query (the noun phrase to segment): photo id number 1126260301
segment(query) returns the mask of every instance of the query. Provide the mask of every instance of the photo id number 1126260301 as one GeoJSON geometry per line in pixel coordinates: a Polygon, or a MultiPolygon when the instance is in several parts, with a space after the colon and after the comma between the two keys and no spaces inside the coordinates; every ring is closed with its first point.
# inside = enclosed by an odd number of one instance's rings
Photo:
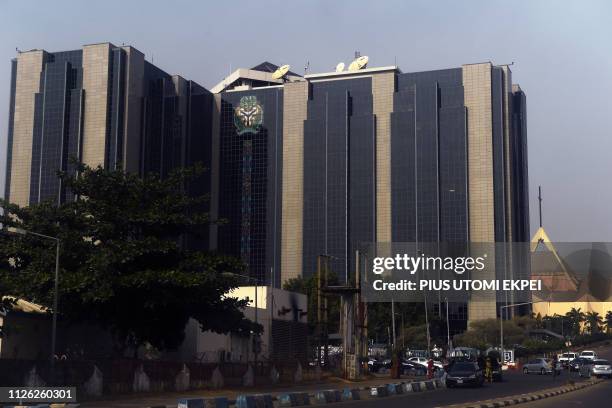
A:
{"type": "Polygon", "coordinates": [[[76,402],[76,387],[0,387],[0,402],[7,403],[15,403],[46,402],[50,403],[55,402],[59,403],[66,402],[76,402]]]}

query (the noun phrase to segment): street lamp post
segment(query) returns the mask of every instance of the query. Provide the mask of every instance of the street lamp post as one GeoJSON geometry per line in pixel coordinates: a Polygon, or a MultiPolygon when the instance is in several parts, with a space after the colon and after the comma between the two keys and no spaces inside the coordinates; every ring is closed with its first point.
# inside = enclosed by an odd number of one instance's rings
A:
{"type": "Polygon", "coordinates": [[[508,308],[526,305],[533,304],[537,302],[521,302],[523,303],[518,303],[500,306],[500,347],[501,345],[500,351],[502,363],[503,366],[504,360],[504,349],[503,332],[504,310],[508,308]]]}
{"type": "Polygon", "coordinates": [[[392,315],[392,349],[393,351],[396,347],[396,333],[395,318],[395,314],[394,301],[392,297],[391,301],[392,315]]]}
{"type": "Polygon", "coordinates": [[[54,293],[52,315],[51,351],[50,358],[51,363],[53,367],[56,348],[57,326],[58,302],[59,272],[59,264],[60,242],[59,238],[15,227],[8,227],[6,231],[22,235],[32,235],[43,238],[53,240],[56,244],[56,258],[55,265],[54,288],[54,293]]]}
{"type": "Polygon", "coordinates": [[[448,297],[445,297],[446,309],[447,330],[447,349],[450,348],[450,331],[449,314],[449,310],[448,297]]]}

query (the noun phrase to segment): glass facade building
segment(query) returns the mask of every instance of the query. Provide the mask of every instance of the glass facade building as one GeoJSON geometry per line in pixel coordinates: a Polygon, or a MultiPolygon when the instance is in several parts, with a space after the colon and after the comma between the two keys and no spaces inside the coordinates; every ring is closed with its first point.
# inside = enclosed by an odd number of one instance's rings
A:
{"type": "MultiPolygon", "coordinates": [[[[144,55],[132,47],[117,47],[108,43],[86,45],[78,50],[51,53],[39,49],[21,53],[12,61],[11,93],[9,119],[6,198],[21,205],[49,200],[59,203],[73,199],[61,184],[57,175],[59,171],[73,173],[75,160],[94,166],[101,165],[110,169],[120,168],[141,174],[154,172],[164,177],[173,169],[191,165],[198,162],[209,168],[211,163],[211,128],[213,95],[195,82],[168,74],[144,59],[144,55]]],[[[210,173],[188,187],[194,193],[204,194],[210,192],[210,173]]],[[[202,239],[208,242],[208,233],[202,239]]]]}
{"type": "MultiPolygon", "coordinates": [[[[266,62],[249,69],[237,69],[209,91],[192,81],[168,74],[144,59],[144,55],[133,48],[104,43],[84,46],[82,50],[52,53],[36,50],[20,53],[12,63],[6,198],[21,205],[44,200],[70,201],[55,175],[61,170],[71,172],[71,156],[89,165],[167,176],[170,170],[200,162],[211,171],[188,187],[195,194],[211,193],[210,218],[222,220],[194,244],[239,257],[247,266],[249,275],[260,283],[278,287],[291,278],[315,275],[318,256],[328,256],[330,268],[343,282],[355,274],[355,249],[370,242],[528,242],[529,236],[526,95],[512,80],[509,67],[483,63],[433,71],[406,73],[394,66],[300,76],[290,71],[281,79],[272,75],[278,66],[266,62]]],[[[498,312],[492,303],[468,304],[455,305],[450,312],[459,327],[465,320],[495,317],[498,312]]],[[[496,254],[496,264],[502,267],[508,260],[496,254]]]]}
{"type": "MultiPolygon", "coordinates": [[[[527,242],[529,238],[525,94],[512,81],[509,67],[483,63],[435,71],[403,73],[395,66],[274,79],[262,66],[234,72],[213,89],[219,96],[220,124],[218,130],[220,151],[219,178],[219,217],[229,219],[229,224],[218,229],[218,248],[240,256],[248,263],[251,276],[278,285],[291,278],[316,274],[318,256],[326,255],[331,269],[343,282],[354,275],[355,250],[367,242],[527,242]],[[244,96],[255,96],[263,111],[263,123],[253,132],[241,133],[242,127],[236,125],[236,108],[244,96]],[[291,180],[291,184],[282,183],[283,177],[291,180]]],[[[464,331],[468,319],[495,317],[496,308],[494,303],[472,302],[450,305],[452,332],[464,331]]],[[[496,267],[503,268],[508,261],[505,254],[496,254],[496,267]]]]}
{"type": "Polygon", "coordinates": [[[222,94],[220,100],[220,138],[219,153],[220,161],[219,184],[219,217],[225,222],[218,229],[218,249],[222,252],[232,254],[242,259],[248,268],[250,276],[263,284],[271,281],[273,271],[278,269],[280,258],[280,231],[281,211],[280,204],[282,185],[282,125],[283,89],[279,87],[267,87],[262,89],[227,92],[222,94]]]}

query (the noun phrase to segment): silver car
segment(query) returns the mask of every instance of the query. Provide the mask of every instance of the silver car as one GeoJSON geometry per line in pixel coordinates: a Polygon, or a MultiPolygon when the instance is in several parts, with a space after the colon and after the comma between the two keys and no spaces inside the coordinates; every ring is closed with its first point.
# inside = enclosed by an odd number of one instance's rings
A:
{"type": "Polygon", "coordinates": [[[610,363],[606,360],[600,359],[596,359],[591,361],[587,361],[581,365],[579,373],[580,377],[585,377],[589,378],[593,376],[598,377],[603,377],[612,378],[612,369],[610,363]]]}
{"type": "MultiPolygon", "coordinates": [[[[553,370],[552,364],[552,360],[544,358],[537,358],[532,360],[531,360],[523,366],[523,373],[525,374],[536,373],[542,375],[548,374],[552,374],[553,370]]],[[[556,370],[559,371],[559,367],[556,367],[556,370]]]]}

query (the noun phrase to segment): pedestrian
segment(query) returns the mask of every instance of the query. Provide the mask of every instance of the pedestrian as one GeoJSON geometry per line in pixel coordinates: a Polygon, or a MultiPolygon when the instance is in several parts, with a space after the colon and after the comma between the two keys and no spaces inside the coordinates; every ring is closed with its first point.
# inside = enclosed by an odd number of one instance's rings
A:
{"type": "Polygon", "coordinates": [[[479,368],[484,370],[485,366],[485,362],[483,357],[480,354],[477,358],[477,361],[479,368]]]}
{"type": "Polygon", "coordinates": [[[557,372],[558,358],[556,354],[553,356],[552,363],[552,371],[553,381],[555,381],[557,374],[557,372]]]}
{"type": "Polygon", "coordinates": [[[486,357],[485,368],[485,378],[490,384],[492,381],[492,366],[491,357],[489,356],[486,357]]]}
{"type": "Polygon", "coordinates": [[[433,360],[431,357],[428,361],[427,366],[427,377],[428,379],[432,379],[433,377],[434,365],[433,360]]]}

